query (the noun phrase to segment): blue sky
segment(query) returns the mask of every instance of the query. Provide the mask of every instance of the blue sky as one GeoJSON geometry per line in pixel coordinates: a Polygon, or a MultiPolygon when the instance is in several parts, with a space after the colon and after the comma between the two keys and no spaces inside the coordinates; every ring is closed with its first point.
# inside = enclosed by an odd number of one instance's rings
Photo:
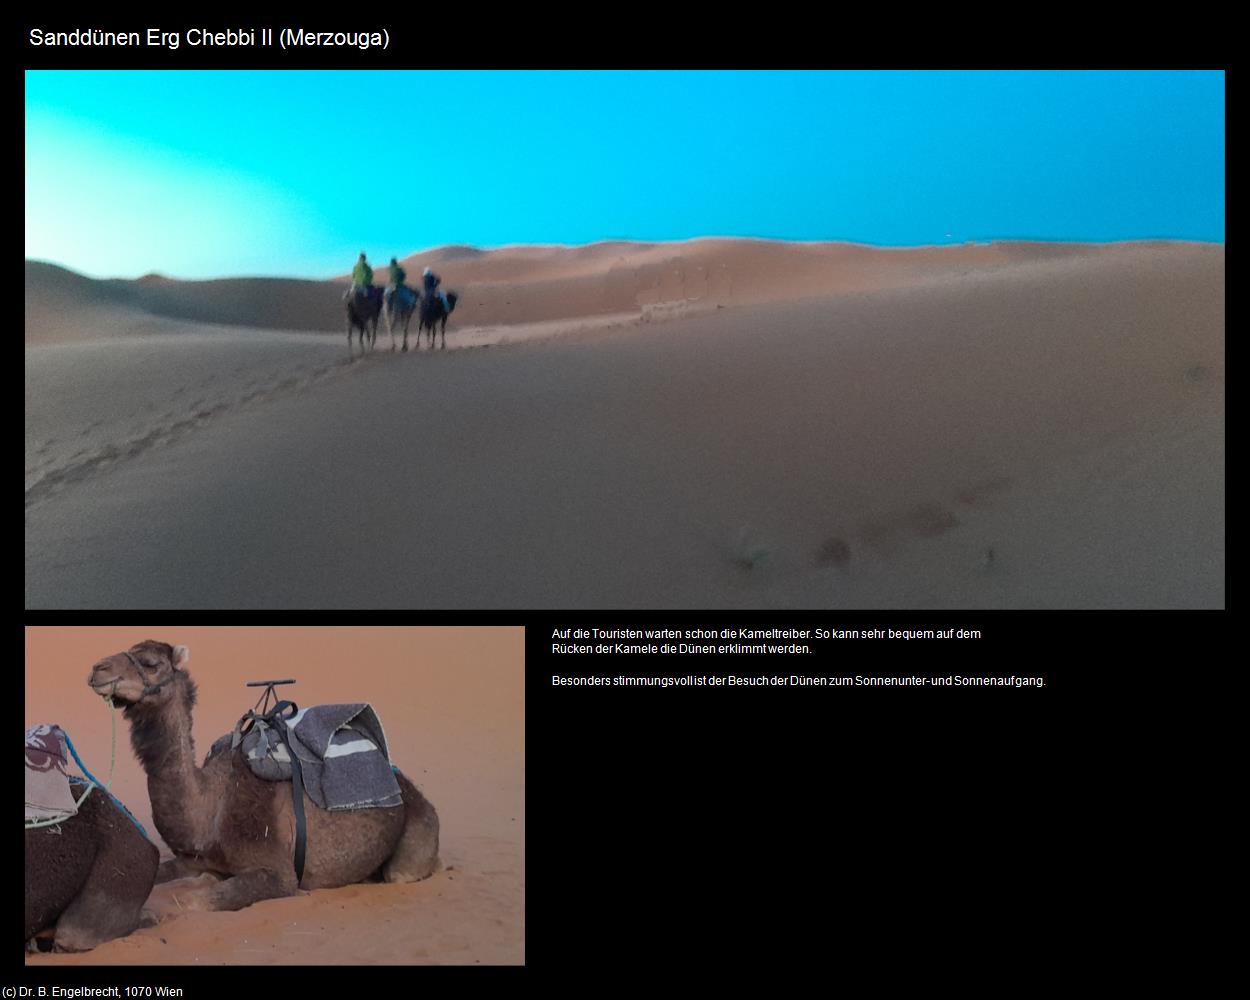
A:
{"type": "Polygon", "coordinates": [[[362,248],[376,262],[442,244],[584,243],[607,239],[668,240],[717,235],[909,245],[1001,238],[1110,241],[1143,237],[1224,241],[1224,73],[1216,71],[587,71],[288,72],[32,71],[26,74],[26,254],[96,276],[134,277],[153,270],[174,276],[273,275],[325,277],[346,272],[362,248]]]}

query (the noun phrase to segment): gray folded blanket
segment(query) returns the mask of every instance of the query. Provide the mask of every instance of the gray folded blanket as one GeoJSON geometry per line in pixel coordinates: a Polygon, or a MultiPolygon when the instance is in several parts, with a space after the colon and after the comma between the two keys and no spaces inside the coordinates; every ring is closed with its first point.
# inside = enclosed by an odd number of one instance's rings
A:
{"type": "Polygon", "coordinates": [[[327,704],[302,710],[286,721],[291,743],[288,747],[280,738],[279,731],[257,720],[246,735],[227,735],[215,742],[209,756],[233,745],[240,745],[253,772],[268,780],[291,780],[291,753],[298,757],[306,793],[317,806],[330,810],[397,807],[403,804],[401,792],[393,771],[382,725],[370,704],[327,704]]]}

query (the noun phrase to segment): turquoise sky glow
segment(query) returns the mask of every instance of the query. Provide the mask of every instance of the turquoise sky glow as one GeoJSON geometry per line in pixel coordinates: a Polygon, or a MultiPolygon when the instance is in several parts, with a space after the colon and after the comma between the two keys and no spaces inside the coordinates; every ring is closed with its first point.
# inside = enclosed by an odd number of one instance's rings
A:
{"type": "Polygon", "coordinates": [[[1224,74],[1216,71],[526,72],[31,71],[26,74],[26,254],[97,276],[134,277],[153,270],[183,278],[259,274],[322,277],[346,272],[362,248],[377,262],[440,244],[584,243],[607,239],[666,240],[719,235],[911,245],[997,238],[1110,241],[1144,237],[1224,241],[1224,74]]]}

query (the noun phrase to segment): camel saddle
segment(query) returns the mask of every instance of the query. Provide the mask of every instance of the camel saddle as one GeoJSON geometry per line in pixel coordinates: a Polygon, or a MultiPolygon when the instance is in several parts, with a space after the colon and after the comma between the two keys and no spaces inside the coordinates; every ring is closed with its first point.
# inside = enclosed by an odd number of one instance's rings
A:
{"type": "Polygon", "coordinates": [[[405,285],[397,288],[388,288],[386,297],[388,301],[398,300],[399,307],[406,309],[415,306],[417,298],[417,292],[413,289],[405,285]]]}
{"type": "Polygon", "coordinates": [[[64,731],[57,725],[38,725],[25,731],[25,822],[71,817],[77,813],[78,808],[70,787],[69,775],[66,769],[68,753],[64,731]]]}
{"type": "Polygon", "coordinates": [[[250,711],[241,718],[232,732],[214,741],[208,757],[239,748],[251,771],[263,780],[290,781],[296,824],[294,865],[297,884],[302,882],[306,855],[307,827],[304,805],[305,794],[323,809],[336,810],[400,807],[404,803],[390,758],[380,720],[369,704],[340,704],[316,706],[302,711],[291,701],[279,701],[271,710],[261,713],[250,711]]]}
{"type": "Polygon", "coordinates": [[[401,792],[393,771],[381,722],[368,703],[323,705],[301,710],[293,702],[283,701],[262,716],[252,711],[242,717],[232,732],[216,740],[209,755],[239,747],[253,774],[268,781],[291,781],[300,780],[307,795],[320,809],[337,810],[398,807],[403,804],[401,792]]]}

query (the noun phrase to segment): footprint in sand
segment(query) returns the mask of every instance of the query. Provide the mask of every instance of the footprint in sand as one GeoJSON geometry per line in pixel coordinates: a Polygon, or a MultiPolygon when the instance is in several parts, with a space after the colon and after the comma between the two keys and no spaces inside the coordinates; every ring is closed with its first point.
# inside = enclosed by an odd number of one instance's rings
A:
{"type": "Polygon", "coordinates": [[[851,550],[848,542],[840,536],[831,536],[822,543],[818,550],[816,557],[816,565],[820,567],[832,566],[842,568],[849,563],[851,556],[851,550]]]}
{"type": "Polygon", "coordinates": [[[961,522],[953,512],[941,503],[927,502],[886,516],[861,522],[859,528],[859,534],[869,546],[880,551],[888,550],[903,537],[935,538],[959,526],[961,522]]]}
{"type": "Polygon", "coordinates": [[[1004,476],[981,481],[957,493],[955,498],[962,504],[973,507],[981,507],[988,506],[993,495],[1003,492],[1012,485],[1012,479],[1004,476]]]}
{"type": "Polygon", "coordinates": [[[949,509],[938,503],[920,504],[910,512],[907,519],[907,526],[919,537],[935,537],[944,533],[959,525],[960,521],[949,509]]]}

